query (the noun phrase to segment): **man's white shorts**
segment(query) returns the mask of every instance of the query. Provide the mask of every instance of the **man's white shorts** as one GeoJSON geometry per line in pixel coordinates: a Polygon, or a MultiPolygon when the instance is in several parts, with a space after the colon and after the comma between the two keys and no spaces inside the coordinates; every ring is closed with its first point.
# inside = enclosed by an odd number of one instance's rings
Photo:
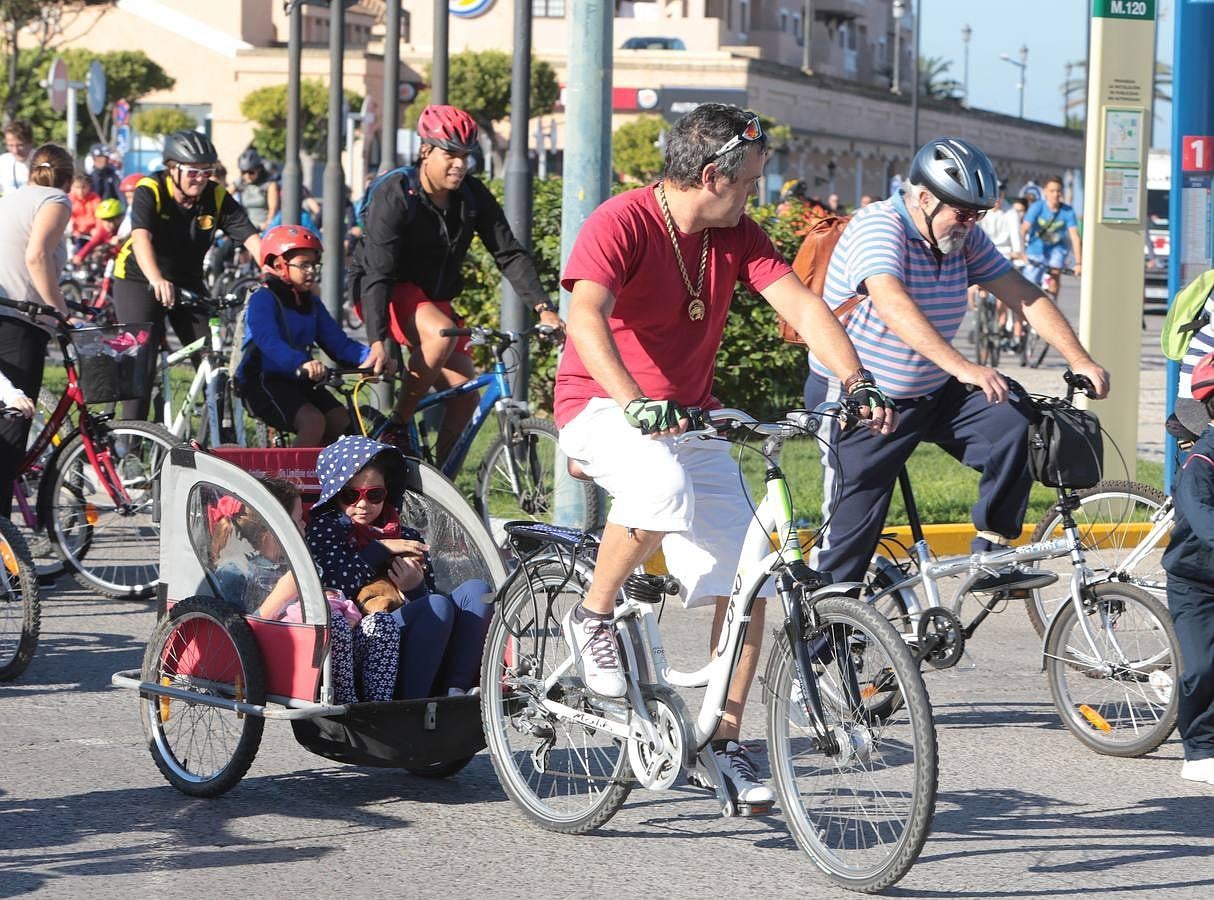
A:
{"type": "Polygon", "coordinates": [[[595,398],[560,431],[560,449],[612,496],[608,522],[625,527],[668,533],[661,545],[668,570],[683,584],[685,607],[707,606],[713,597],[730,595],[743,539],[752,518],[752,508],[728,442],[717,440],[691,440],[676,444],[673,439],[648,437],[627,423],[622,408],[610,398],[595,398]]]}

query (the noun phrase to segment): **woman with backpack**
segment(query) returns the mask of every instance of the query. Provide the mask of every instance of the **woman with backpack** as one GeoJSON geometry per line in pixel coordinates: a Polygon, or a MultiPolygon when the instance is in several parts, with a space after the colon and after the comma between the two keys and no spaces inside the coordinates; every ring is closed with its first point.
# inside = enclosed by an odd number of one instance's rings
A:
{"type": "MultiPolygon", "coordinates": [[[[450,388],[476,376],[466,338],[442,337],[441,330],[463,324],[452,304],[463,288],[462,269],[474,234],[479,237],[520,297],[539,314],[542,322],[559,328],[557,310],[541,285],[534,261],[510,230],[503,209],[483,183],[469,174],[468,155],[478,146],[479,130],[470,114],[451,106],[429,105],[422,111],[416,127],[421,143],[418,165],[392,171],[371,184],[362,203],[364,235],[356,251],[351,276],[356,279],[354,297],[360,298],[371,350],[369,359],[378,372],[388,361],[383,342],[389,334],[408,351],[410,375],[398,398],[393,416],[398,426],[410,420],[420,399],[433,387],[450,388]]],[[[435,452],[444,456],[476,408],[477,395],[473,392],[448,401],[435,452]]]]}

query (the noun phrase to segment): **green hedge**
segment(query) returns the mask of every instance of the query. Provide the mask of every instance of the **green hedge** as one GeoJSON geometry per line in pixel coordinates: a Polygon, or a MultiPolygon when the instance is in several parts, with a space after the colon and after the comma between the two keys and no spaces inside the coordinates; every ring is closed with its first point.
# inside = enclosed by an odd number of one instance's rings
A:
{"type": "MultiPolygon", "coordinates": [[[[718,357],[715,394],[726,404],[743,408],[759,416],[800,405],[807,367],[804,349],[782,343],[776,333],[774,312],[759,296],[740,289],[735,298],[718,357]]],[[[534,182],[533,249],[542,283],[555,292],[559,285],[561,245],[561,223],[562,181],[558,177],[534,182]]],[[[465,268],[465,289],[456,305],[470,323],[498,323],[500,307],[500,276],[489,253],[475,241],[465,268]]],[[[556,354],[551,348],[533,348],[530,399],[536,409],[551,410],[556,354]]],[[[750,213],[770,235],[790,262],[799,244],[789,221],[779,216],[774,205],[754,207],[750,213]]],[[[504,190],[501,180],[487,182],[500,201],[504,190]]]]}

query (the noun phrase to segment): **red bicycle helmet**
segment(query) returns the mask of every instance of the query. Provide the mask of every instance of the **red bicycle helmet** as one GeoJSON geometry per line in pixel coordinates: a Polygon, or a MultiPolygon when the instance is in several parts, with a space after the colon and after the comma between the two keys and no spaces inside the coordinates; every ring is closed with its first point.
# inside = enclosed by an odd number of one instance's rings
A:
{"type": "Polygon", "coordinates": [[[421,141],[441,148],[449,152],[468,153],[478,146],[479,129],[472,117],[465,111],[449,105],[427,105],[418,118],[417,132],[421,141]]]}
{"type": "Polygon", "coordinates": [[[1194,367],[1191,376],[1191,392],[1193,399],[1204,402],[1214,395],[1214,351],[1201,358],[1194,367]]]}
{"type": "Polygon", "coordinates": [[[269,230],[261,240],[261,265],[268,265],[271,259],[295,250],[308,249],[322,252],[323,246],[319,237],[311,230],[305,227],[296,225],[279,225],[269,230]]]}
{"type": "Polygon", "coordinates": [[[146,176],[136,173],[128,175],[121,180],[120,185],[120,191],[124,193],[129,192],[133,192],[142,178],[146,176]]]}

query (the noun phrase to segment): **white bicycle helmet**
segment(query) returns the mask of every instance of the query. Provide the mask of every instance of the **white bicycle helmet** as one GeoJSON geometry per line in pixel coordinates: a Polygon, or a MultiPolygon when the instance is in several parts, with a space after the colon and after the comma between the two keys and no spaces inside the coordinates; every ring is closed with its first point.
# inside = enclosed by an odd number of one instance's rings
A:
{"type": "Polygon", "coordinates": [[[958,207],[977,210],[994,208],[998,199],[998,179],[993,165],[985,153],[967,141],[959,138],[941,137],[928,142],[916,154],[910,168],[909,179],[912,183],[928,188],[940,200],[958,207]]]}

